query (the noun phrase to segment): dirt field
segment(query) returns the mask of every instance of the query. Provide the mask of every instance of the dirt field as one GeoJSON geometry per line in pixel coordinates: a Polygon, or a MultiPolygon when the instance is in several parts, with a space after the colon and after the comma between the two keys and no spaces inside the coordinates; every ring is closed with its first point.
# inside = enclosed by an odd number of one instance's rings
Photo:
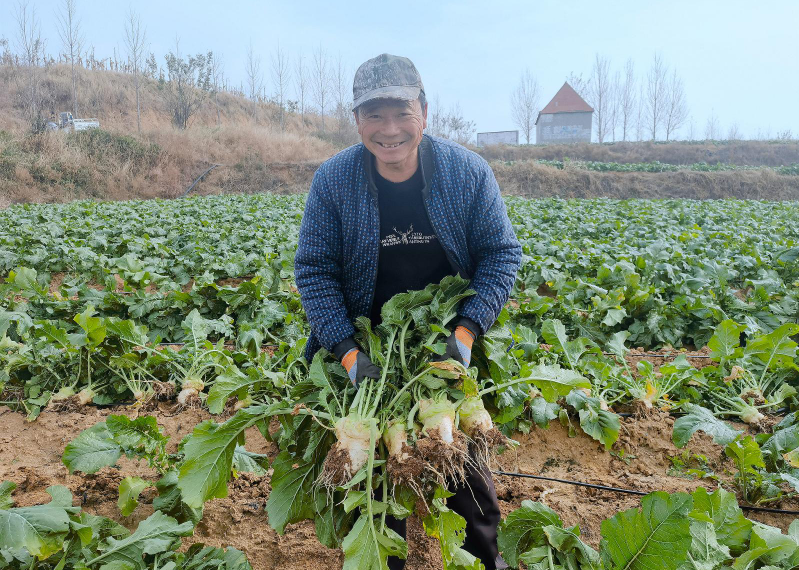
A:
{"type": "MultiPolygon", "coordinates": [[[[569,438],[566,429],[554,421],[548,430],[535,428],[529,435],[518,434],[519,447],[496,458],[494,468],[642,490],[690,491],[701,485],[696,480],[668,475],[673,466],[669,457],[683,453],[671,444],[672,417],[662,413],[648,418],[624,418],[621,437],[611,454],[585,435],[569,438]]],[[[85,413],[43,413],[35,423],[28,423],[22,415],[0,407],[0,480],[13,480],[18,486],[14,496],[18,507],[50,501],[45,488],[56,483],[71,488],[77,505],[92,513],[108,516],[131,528],[152,513],[153,491],[145,491],[141,506],[129,517],[121,517],[116,505],[118,484],[124,476],[136,475],[155,481],[155,472],[144,465],[121,458],[118,468],[105,468],[94,475],[69,475],[60,458],[64,446],[84,429],[104,420],[110,413],[136,414],[129,410],[102,410],[89,407],[85,413]]],[[[232,545],[246,552],[254,568],[292,570],[341,568],[342,557],[337,551],[324,548],[317,542],[311,521],[290,526],[282,537],[269,528],[264,507],[270,491],[269,478],[244,474],[231,484],[229,497],[209,502],[194,537],[183,542],[200,541],[216,546],[232,545]]],[[[638,497],[553,483],[497,476],[496,483],[504,517],[525,499],[539,500],[557,511],[567,525],[579,524],[586,541],[598,547],[600,522],[621,510],[637,506],[638,497]]],[[[441,568],[437,542],[426,537],[418,521],[410,521],[408,570],[441,568]]],[[[205,411],[185,411],[173,416],[165,406],[154,414],[171,442],[169,452],[199,422],[210,417],[205,411]]],[[[720,475],[727,469],[721,448],[705,436],[697,434],[686,449],[706,455],[713,470],[720,475]]],[[[247,448],[254,452],[274,454],[276,450],[253,429],[248,433],[247,448]]],[[[790,516],[770,515],[752,517],[785,529],[791,522],[790,516]]],[[[782,508],[797,508],[798,502],[783,502],[782,508]]]]}

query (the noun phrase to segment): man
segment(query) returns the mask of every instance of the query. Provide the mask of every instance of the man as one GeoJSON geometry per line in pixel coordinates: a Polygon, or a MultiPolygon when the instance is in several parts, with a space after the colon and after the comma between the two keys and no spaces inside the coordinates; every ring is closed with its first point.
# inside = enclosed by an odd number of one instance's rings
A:
{"type": "MultiPolygon", "coordinates": [[[[473,341],[492,325],[507,299],[521,261],[521,248],[512,229],[493,173],[483,158],[453,142],[422,134],[427,125],[427,105],[420,75],[410,59],[384,54],[363,63],[355,73],[353,110],[362,142],[341,152],[322,164],[314,176],[301,226],[295,262],[295,278],[312,331],[305,352],[309,360],[322,345],[340,359],[356,388],[364,378],[379,378],[379,370],[355,342],[353,321],[360,316],[369,316],[374,324],[379,323],[381,306],[396,293],[419,289],[455,273],[469,279],[476,294],[463,302],[458,311],[459,318],[447,342],[445,358],[455,358],[468,367],[473,341]]],[[[487,569],[507,567],[498,554],[495,531],[500,517],[495,489],[487,465],[468,474],[467,486],[453,486],[447,504],[467,520],[465,549],[481,559],[487,569]]],[[[395,521],[392,528],[404,536],[404,521],[395,521]]],[[[391,568],[402,568],[402,561],[390,560],[391,568]]]]}

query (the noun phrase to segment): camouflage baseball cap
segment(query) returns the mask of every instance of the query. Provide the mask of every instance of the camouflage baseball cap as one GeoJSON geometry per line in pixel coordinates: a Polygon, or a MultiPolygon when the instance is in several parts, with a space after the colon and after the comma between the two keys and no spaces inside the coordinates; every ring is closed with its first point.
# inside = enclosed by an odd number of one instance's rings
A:
{"type": "Polygon", "coordinates": [[[407,58],[384,53],[363,63],[358,69],[355,74],[353,86],[353,111],[362,104],[373,99],[385,98],[411,101],[417,99],[424,90],[423,84],[419,73],[412,62],[407,58]]]}

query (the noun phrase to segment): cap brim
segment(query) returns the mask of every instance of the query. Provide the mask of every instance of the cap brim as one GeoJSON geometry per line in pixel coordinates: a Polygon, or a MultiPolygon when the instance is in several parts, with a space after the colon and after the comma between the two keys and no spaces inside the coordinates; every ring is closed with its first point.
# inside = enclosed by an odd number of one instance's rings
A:
{"type": "Polygon", "coordinates": [[[388,86],[373,90],[361,96],[353,102],[353,111],[366,102],[376,99],[395,99],[409,101],[417,100],[421,92],[421,88],[413,86],[388,86]]]}

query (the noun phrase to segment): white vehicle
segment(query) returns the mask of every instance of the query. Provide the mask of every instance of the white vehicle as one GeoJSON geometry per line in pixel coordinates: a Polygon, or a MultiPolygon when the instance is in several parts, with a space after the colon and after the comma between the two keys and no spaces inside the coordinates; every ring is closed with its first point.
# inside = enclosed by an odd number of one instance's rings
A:
{"type": "Polygon", "coordinates": [[[58,122],[48,122],[48,130],[61,130],[70,132],[74,132],[98,128],[100,127],[99,120],[96,118],[82,119],[74,119],[72,113],[68,112],[60,112],[58,118],[58,122]]]}

